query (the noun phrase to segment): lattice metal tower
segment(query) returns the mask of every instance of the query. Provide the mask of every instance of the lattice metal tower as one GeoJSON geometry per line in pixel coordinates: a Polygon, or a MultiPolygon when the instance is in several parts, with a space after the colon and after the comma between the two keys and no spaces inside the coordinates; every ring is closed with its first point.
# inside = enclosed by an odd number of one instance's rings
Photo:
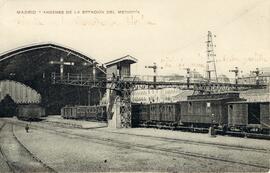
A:
{"type": "Polygon", "coordinates": [[[214,52],[214,49],[215,45],[213,45],[213,37],[211,32],[209,31],[208,30],[207,41],[207,58],[206,73],[206,77],[209,82],[213,81],[218,82],[216,67],[215,56],[216,56],[214,52]],[[214,79],[212,79],[212,74],[213,72],[214,79]]]}

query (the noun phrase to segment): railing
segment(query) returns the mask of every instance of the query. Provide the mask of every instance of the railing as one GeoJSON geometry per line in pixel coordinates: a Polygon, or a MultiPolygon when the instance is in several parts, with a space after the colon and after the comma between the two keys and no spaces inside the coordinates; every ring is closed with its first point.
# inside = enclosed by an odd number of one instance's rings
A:
{"type": "Polygon", "coordinates": [[[69,73],[62,75],[56,73],[52,73],[51,77],[54,83],[59,83],[74,84],[94,84],[99,82],[100,81],[106,81],[106,77],[95,77],[94,79],[93,75],[85,74],[71,74],[69,73]]]}
{"type": "MultiPolygon", "coordinates": [[[[191,85],[199,84],[206,85],[220,85],[243,86],[241,87],[259,85],[263,86],[268,84],[270,80],[270,76],[265,76],[259,77],[256,81],[256,77],[243,78],[239,78],[237,81],[237,85],[236,83],[236,79],[232,78],[218,78],[217,81],[213,80],[210,81],[202,77],[196,78],[189,78],[182,76],[164,76],[158,75],[160,76],[142,75],[133,75],[131,76],[122,76],[121,78],[126,81],[133,81],[139,85],[143,85],[144,84],[149,85],[153,85],[156,83],[158,85],[187,85],[188,83],[191,85]],[[154,81],[154,76],[155,78],[155,83],[154,81]]],[[[105,84],[105,82],[109,82],[113,80],[113,76],[111,75],[112,76],[107,75],[107,77],[95,77],[94,79],[93,75],[85,74],[70,74],[68,73],[61,76],[60,74],[52,73],[52,78],[55,83],[72,84],[90,85],[94,85],[99,82],[103,81],[105,84]]]]}
{"type": "MultiPolygon", "coordinates": [[[[161,76],[156,76],[156,82],[187,82],[188,80],[188,78],[183,76],[163,76],[159,75],[161,76]]],[[[134,79],[138,81],[144,81],[153,82],[154,80],[154,76],[152,75],[133,75],[125,78],[130,78],[134,79]]],[[[217,80],[211,80],[210,83],[229,84],[236,84],[236,79],[234,78],[223,78],[219,77],[221,78],[217,78],[217,80]]],[[[238,78],[237,84],[241,84],[254,85],[258,83],[255,82],[257,82],[256,77],[250,77],[246,78],[238,78]]],[[[209,80],[205,78],[201,77],[190,77],[189,80],[190,83],[204,83],[209,82],[209,80]]],[[[267,85],[270,81],[270,76],[260,76],[258,80],[259,83],[258,84],[262,85],[267,85]]]]}

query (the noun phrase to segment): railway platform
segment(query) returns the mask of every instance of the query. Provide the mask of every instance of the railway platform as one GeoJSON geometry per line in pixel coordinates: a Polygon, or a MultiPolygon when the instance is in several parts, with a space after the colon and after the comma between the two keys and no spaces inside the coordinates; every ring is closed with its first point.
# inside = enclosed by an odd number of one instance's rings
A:
{"type": "Polygon", "coordinates": [[[107,127],[107,123],[103,122],[85,121],[80,120],[66,119],[63,118],[59,115],[55,115],[53,116],[49,116],[45,118],[44,117],[44,122],[50,123],[57,124],[61,126],[64,126],[78,128],[85,129],[102,128],[107,127]]]}

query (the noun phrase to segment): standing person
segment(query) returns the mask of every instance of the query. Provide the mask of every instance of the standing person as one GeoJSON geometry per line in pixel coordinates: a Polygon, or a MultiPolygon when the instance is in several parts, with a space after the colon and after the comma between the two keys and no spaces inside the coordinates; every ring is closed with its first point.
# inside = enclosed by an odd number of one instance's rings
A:
{"type": "Polygon", "coordinates": [[[26,132],[27,134],[29,131],[29,125],[27,123],[25,128],[26,132]]]}

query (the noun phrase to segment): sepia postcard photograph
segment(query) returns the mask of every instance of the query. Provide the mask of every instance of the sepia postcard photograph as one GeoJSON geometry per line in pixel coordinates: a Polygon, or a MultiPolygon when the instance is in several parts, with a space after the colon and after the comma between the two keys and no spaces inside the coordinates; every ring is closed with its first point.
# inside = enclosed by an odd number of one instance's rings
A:
{"type": "Polygon", "coordinates": [[[0,0],[0,173],[48,173],[126,172],[223,172],[270,172],[270,0],[87,0],[23,0],[0,0]]]}

